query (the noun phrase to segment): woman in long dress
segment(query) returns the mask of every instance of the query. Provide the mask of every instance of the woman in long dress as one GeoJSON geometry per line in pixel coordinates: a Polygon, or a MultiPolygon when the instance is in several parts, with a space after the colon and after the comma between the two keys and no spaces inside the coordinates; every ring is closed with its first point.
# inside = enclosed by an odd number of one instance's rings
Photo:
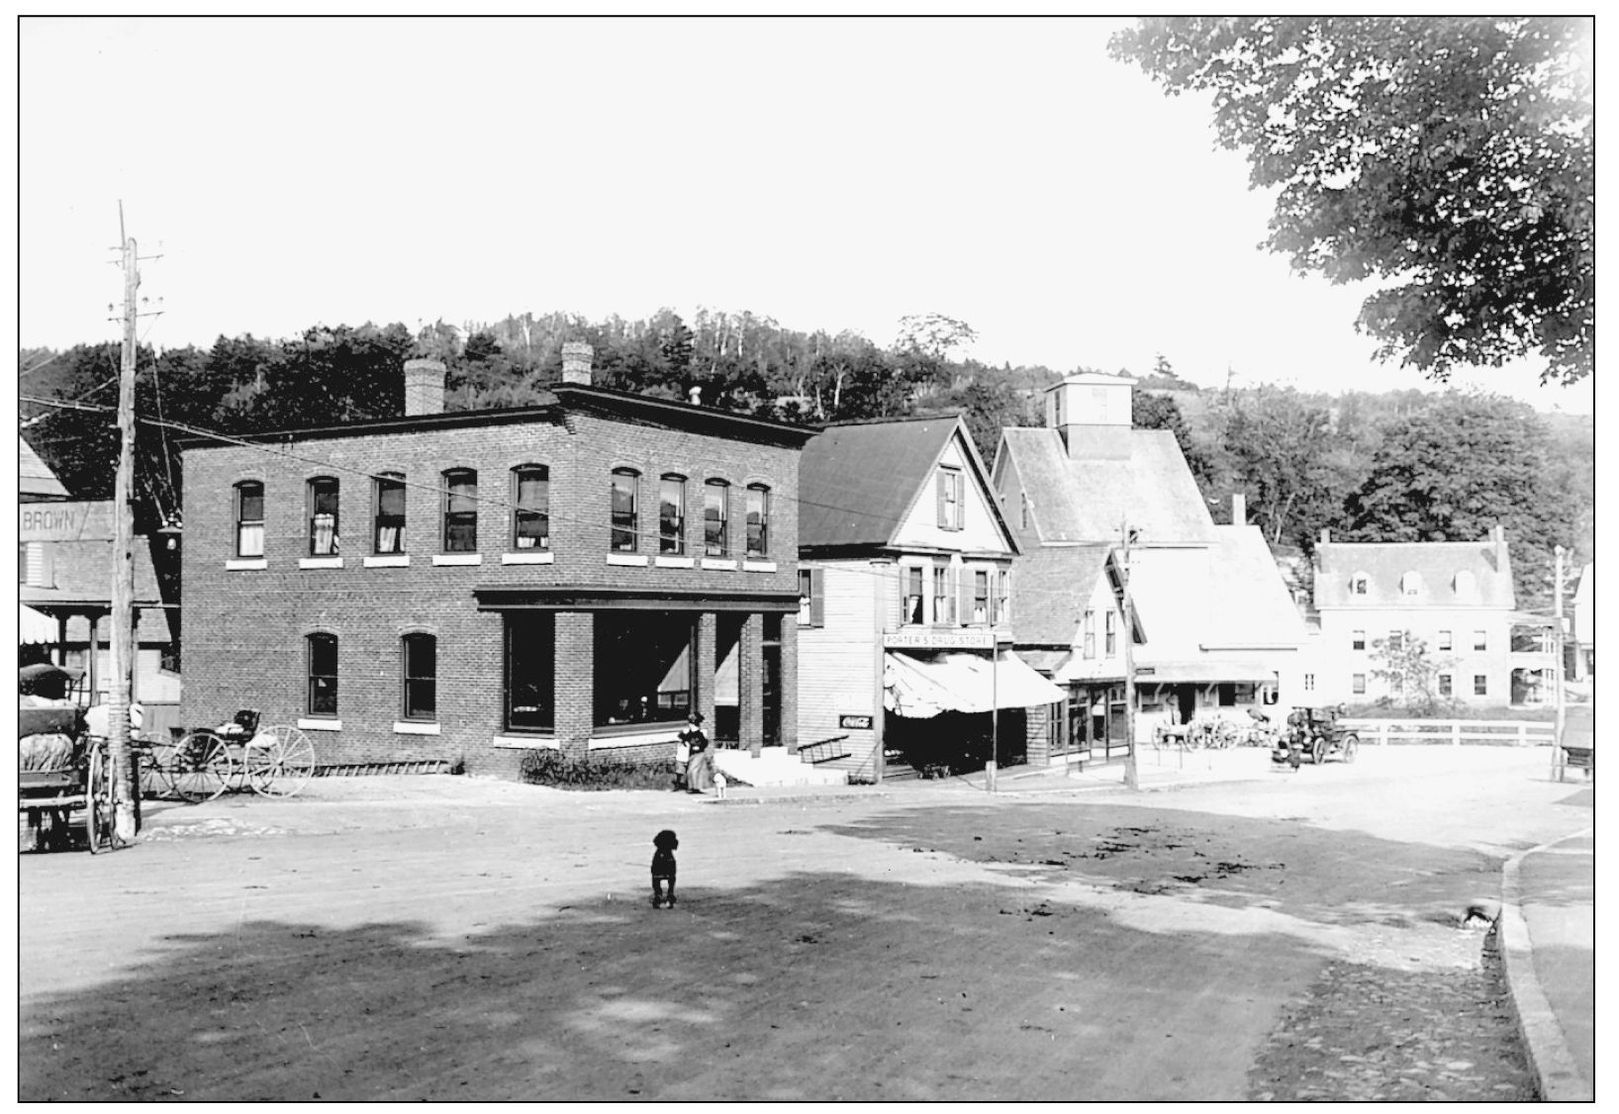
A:
{"type": "Polygon", "coordinates": [[[688,718],[688,729],[680,734],[680,741],[688,745],[689,751],[685,772],[685,784],[688,792],[699,793],[711,791],[714,787],[713,772],[713,758],[706,735],[701,728],[704,718],[701,713],[693,712],[688,718]]]}

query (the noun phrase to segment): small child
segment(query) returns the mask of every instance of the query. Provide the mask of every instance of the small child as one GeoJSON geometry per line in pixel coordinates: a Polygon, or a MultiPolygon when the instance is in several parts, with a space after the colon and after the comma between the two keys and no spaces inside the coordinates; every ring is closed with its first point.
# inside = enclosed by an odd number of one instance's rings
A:
{"type": "Polygon", "coordinates": [[[653,894],[652,901],[654,908],[661,908],[666,900],[671,909],[675,904],[676,862],[673,853],[678,846],[678,840],[674,831],[666,829],[659,832],[653,842],[656,849],[651,864],[653,894]]]}
{"type": "Polygon", "coordinates": [[[713,777],[716,793],[718,799],[724,799],[726,795],[727,781],[722,771],[716,768],[713,777]]]}

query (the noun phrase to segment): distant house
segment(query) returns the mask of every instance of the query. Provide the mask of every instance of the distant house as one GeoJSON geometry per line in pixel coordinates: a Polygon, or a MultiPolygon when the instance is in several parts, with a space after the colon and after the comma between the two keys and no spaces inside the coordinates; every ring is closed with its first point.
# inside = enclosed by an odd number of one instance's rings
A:
{"type": "Polygon", "coordinates": [[[1377,677],[1390,652],[1414,637],[1423,641],[1437,670],[1434,683],[1439,699],[1478,707],[1541,702],[1546,698],[1540,677],[1548,662],[1543,647],[1521,641],[1514,649],[1513,628],[1529,618],[1516,613],[1511,564],[1504,532],[1498,525],[1488,538],[1475,542],[1333,543],[1325,530],[1314,552],[1314,600],[1321,633],[1313,655],[1320,690],[1333,702],[1370,703],[1383,698],[1402,699],[1389,680],[1377,677]]]}
{"type": "Polygon", "coordinates": [[[1582,570],[1573,601],[1573,641],[1570,680],[1584,681],[1594,676],[1595,646],[1595,631],[1594,578],[1593,565],[1587,563],[1582,570]]]}
{"type": "Polygon", "coordinates": [[[1137,740],[1150,737],[1151,727],[1251,709],[1273,715],[1287,702],[1308,703],[1300,670],[1304,625],[1258,527],[1248,526],[1243,498],[1234,499],[1233,526],[1215,526],[1172,432],[1131,428],[1131,379],[1095,374],[1071,375],[1046,391],[1046,427],[1003,430],[992,479],[1017,537],[1025,551],[1013,595],[1014,634],[1018,650],[1067,692],[1061,712],[1045,725],[1045,750],[1049,760],[1112,757],[1126,752],[1123,637],[1124,537],[1130,533],[1128,584],[1135,616],[1131,631],[1138,709],[1137,740]]]}
{"type": "Polygon", "coordinates": [[[1024,760],[1029,707],[1061,699],[1061,694],[1012,654],[1009,603],[1018,548],[987,483],[987,472],[960,417],[950,416],[836,425],[826,428],[806,444],[801,461],[799,523],[798,733],[801,746],[817,745],[852,776],[877,780],[935,765],[959,769],[978,768],[993,756],[1002,766],[1024,760]]]}
{"type": "MultiPolygon", "coordinates": [[[[75,501],[25,441],[19,438],[19,661],[50,661],[85,670],[94,703],[106,703],[112,686],[111,637],[113,546],[113,504],[108,501],[75,501]]],[[[157,563],[172,556],[144,536],[134,537],[134,589],[136,650],[131,698],[144,707],[143,731],[158,732],[177,720],[181,689],[178,656],[178,603],[163,588],[157,563]]]]}

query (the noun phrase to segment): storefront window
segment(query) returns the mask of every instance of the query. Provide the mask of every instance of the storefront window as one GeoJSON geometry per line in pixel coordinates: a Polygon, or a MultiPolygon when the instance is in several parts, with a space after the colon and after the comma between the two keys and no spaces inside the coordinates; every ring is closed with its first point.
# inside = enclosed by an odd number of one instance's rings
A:
{"type": "Polygon", "coordinates": [[[548,731],[554,727],[555,613],[544,611],[508,613],[505,626],[505,729],[515,732],[548,731]]]}
{"type": "Polygon", "coordinates": [[[597,727],[682,721],[692,708],[694,619],[689,612],[639,612],[598,612],[595,619],[594,722],[597,727]]]}

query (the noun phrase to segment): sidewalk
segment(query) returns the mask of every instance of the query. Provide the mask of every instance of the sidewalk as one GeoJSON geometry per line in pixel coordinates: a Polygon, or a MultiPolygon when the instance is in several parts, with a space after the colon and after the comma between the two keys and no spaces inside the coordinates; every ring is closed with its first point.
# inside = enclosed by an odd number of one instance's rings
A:
{"type": "Polygon", "coordinates": [[[1508,861],[1503,869],[1502,948],[1508,982],[1542,1097],[1545,1101],[1592,1101],[1594,1097],[1594,844],[1592,828],[1532,849],[1508,861]]]}

